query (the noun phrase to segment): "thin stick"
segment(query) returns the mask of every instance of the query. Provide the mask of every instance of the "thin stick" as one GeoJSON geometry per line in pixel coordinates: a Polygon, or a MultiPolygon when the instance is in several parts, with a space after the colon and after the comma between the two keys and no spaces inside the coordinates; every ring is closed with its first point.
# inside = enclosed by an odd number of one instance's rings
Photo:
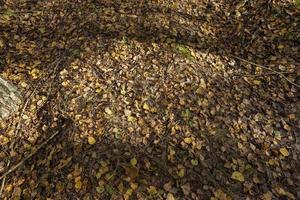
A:
{"type": "Polygon", "coordinates": [[[59,134],[59,131],[56,132],[52,135],[45,141],[40,145],[31,153],[18,163],[11,168],[1,176],[0,175],[0,180],[4,179],[6,176],[10,174],[16,170],[21,166],[28,160],[32,157],[41,149],[47,144],[56,136],[59,134]]]}
{"type": "MultiPolygon", "coordinates": [[[[9,10],[8,12],[14,13],[15,14],[30,13],[37,13],[42,12],[44,11],[35,10],[31,10],[17,11],[9,10]]],[[[8,11],[0,11],[0,14],[4,14],[8,11]]]]}
{"type": "MultiPolygon", "coordinates": [[[[37,84],[37,85],[31,93],[27,99],[21,111],[16,127],[15,134],[17,138],[19,135],[20,126],[22,118],[23,115],[28,105],[31,98],[34,94],[35,93],[37,88],[39,84],[37,84]]],[[[9,146],[14,149],[15,147],[15,142],[17,141],[15,141],[9,146]]]]}
{"type": "Polygon", "coordinates": [[[236,56],[231,54],[231,56],[239,60],[255,66],[258,66],[259,67],[273,72],[286,80],[291,84],[298,88],[300,88],[300,85],[297,84],[291,81],[284,75],[283,74],[287,72],[279,72],[270,68],[266,67],[256,63],[252,62],[236,56]]]}
{"type": "MultiPolygon", "coordinates": [[[[0,198],[1,198],[5,184],[6,178],[5,176],[2,181],[0,192],[0,198]]],[[[9,167],[10,163],[10,162],[8,159],[7,167],[9,167]]]]}

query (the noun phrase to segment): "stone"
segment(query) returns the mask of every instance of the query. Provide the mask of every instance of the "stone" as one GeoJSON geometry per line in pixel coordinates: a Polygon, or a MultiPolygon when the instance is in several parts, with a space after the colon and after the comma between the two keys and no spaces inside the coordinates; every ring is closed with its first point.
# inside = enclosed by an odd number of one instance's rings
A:
{"type": "Polygon", "coordinates": [[[2,119],[7,118],[18,110],[19,107],[22,102],[22,97],[20,92],[17,87],[10,83],[6,80],[0,77],[0,118],[2,119]]]}

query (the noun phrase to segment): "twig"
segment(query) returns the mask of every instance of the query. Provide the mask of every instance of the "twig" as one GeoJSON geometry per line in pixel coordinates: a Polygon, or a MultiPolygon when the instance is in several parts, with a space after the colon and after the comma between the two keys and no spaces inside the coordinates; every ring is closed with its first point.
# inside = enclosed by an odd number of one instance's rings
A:
{"type": "Polygon", "coordinates": [[[14,13],[15,14],[30,13],[37,13],[42,12],[44,11],[36,10],[28,10],[20,11],[6,10],[7,11],[3,10],[5,11],[0,11],[0,14],[4,14],[8,12],[14,13]]]}
{"type": "Polygon", "coordinates": [[[231,54],[232,57],[237,59],[239,60],[255,66],[271,71],[278,75],[286,80],[291,84],[298,88],[300,88],[300,85],[297,84],[291,81],[284,75],[283,74],[287,72],[280,72],[267,67],[261,65],[250,61],[244,59],[237,56],[231,54]]]}
{"type": "Polygon", "coordinates": [[[10,174],[16,170],[21,166],[28,160],[32,157],[41,149],[47,144],[56,136],[58,135],[60,131],[55,132],[53,135],[52,135],[45,141],[40,145],[31,153],[18,163],[15,165],[2,175],[0,176],[0,180],[4,179],[6,176],[10,174]]]}
{"type": "MultiPolygon", "coordinates": [[[[274,75],[278,75],[278,74],[274,72],[269,72],[271,73],[257,74],[244,74],[234,73],[233,76],[237,76],[250,77],[254,77],[265,76],[274,75]]],[[[284,74],[288,74],[291,72],[281,72],[284,74]]]]}
{"type": "MultiPolygon", "coordinates": [[[[26,108],[27,108],[29,102],[31,98],[34,94],[39,84],[37,84],[37,85],[31,93],[27,99],[23,107],[21,112],[17,123],[15,132],[15,136],[18,137],[20,128],[21,120],[26,108]]],[[[14,150],[15,145],[15,141],[9,146],[12,147],[14,150]]]]}
{"type": "MultiPolygon", "coordinates": [[[[5,176],[2,180],[2,182],[0,190],[0,198],[1,198],[5,184],[6,178],[5,176]]],[[[9,167],[10,163],[10,162],[8,159],[7,167],[9,167]]]]}

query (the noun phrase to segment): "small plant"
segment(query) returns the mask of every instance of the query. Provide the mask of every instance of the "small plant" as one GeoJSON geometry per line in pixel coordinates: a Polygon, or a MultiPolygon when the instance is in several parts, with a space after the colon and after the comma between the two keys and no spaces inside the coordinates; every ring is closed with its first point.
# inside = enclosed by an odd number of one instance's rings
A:
{"type": "Polygon", "coordinates": [[[181,44],[177,44],[176,47],[177,52],[183,56],[184,57],[190,60],[193,60],[194,58],[191,53],[191,52],[185,45],[181,44]]]}

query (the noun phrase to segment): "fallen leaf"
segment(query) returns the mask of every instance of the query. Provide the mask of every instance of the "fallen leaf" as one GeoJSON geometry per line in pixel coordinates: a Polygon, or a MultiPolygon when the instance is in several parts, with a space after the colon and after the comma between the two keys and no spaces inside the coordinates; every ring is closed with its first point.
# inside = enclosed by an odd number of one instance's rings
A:
{"type": "Polygon", "coordinates": [[[100,194],[104,192],[105,190],[104,186],[98,186],[97,188],[96,186],[96,191],[100,194]]]}
{"type": "Polygon", "coordinates": [[[183,176],[184,178],[185,173],[185,169],[183,168],[179,170],[178,175],[178,176],[182,178],[183,176]]]}
{"type": "Polygon", "coordinates": [[[220,189],[218,189],[218,190],[214,192],[214,196],[218,199],[216,200],[231,200],[232,198],[225,193],[220,189]]]}
{"type": "Polygon", "coordinates": [[[190,189],[190,184],[187,183],[187,184],[182,185],[181,188],[184,194],[185,195],[189,195],[190,193],[191,187],[190,189]]]}
{"type": "Polygon", "coordinates": [[[272,194],[269,190],[268,192],[264,193],[262,197],[263,200],[272,200],[272,194]]]}
{"type": "Polygon", "coordinates": [[[184,139],[184,142],[188,144],[191,144],[192,143],[192,139],[189,137],[188,137],[184,139]]]}
{"type": "Polygon", "coordinates": [[[166,200],[175,200],[175,199],[172,193],[168,193],[167,196],[166,200]]]}
{"type": "Polygon", "coordinates": [[[112,112],[110,108],[108,107],[105,108],[105,113],[109,115],[112,115],[112,112]]]}
{"type": "Polygon", "coordinates": [[[76,177],[75,180],[75,189],[80,190],[82,187],[81,177],[76,177]]]}
{"type": "Polygon", "coordinates": [[[107,185],[106,184],[105,189],[111,196],[115,194],[116,190],[115,192],[115,188],[110,185],[107,185]]]}
{"type": "Polygon", "coordinates": [[[231,178],[238,181],[243,182],[245,181],[243,174],[237,171],[235,171],[234,173],[233,171],[231,178]]]}
{"type": "Polygon", "coordinates": [[[125,172],[131,180],[133,180],[138,176],[139,172],[137,168],[130,165],[131,166],[122,165],[122,166],[125,170],[125,172]]]}
{"type": "Polygon", "coordinates": [[[135,158],[133,158],[130,160],[130,164],[135,167],[137,163],[137,159],[135,158]]]}
{"type": "Polygon", "coordinates": [[[289,156],[289,151],[285,148],[280,148],[280,150],[279,150],[281,154],[285,157],[289,156]]]}
{"type": "Polygon", "coordinates": [[[172,182],[167,182],[167,183],[163,185],[164,190],[168,192],[170,192],[172,189],[172,182]]]}
{"type": "Polygon", "coordinates": [[[143,104],[143,109],[148,110],[150,110],[150,108],[148,104],[146,103],[143,104]]]}
{"type": "Polygon", "coordinates": [[[96,143],[96,139],[94,137],[90,136],[88,138],[88,142],[91,146],[92,145],[96,143]]]}
{"type": "Polygon", "coordinates": [[[262,84],[261,83],[261,81],[259,80],[255,80],[254,79],[253,84],[258,85],[262,84]]]}
{"type": "Polygon", "coordinates": [[[4,42],[1,38],[0,41],[0,49],[4,47],[4,42]]]}
{"type": "Polygon", "coordinates": [[[197,159],[193,159],[192,158],[191,163],[193,166],[197,166],[198,164],[198,160],[197,159]]]}
{"type": "Polygon", "coordinates": [[[149,186],[147,189],[148,193],[152,196],[156,194],[157,194],[157,190],[156,187],[152,186],[149,186]]]}
{"type": "Polygon", "coordinates": [[[136,118],[132,116],[128,116],[127,119],[129,122],[132,122],[136,120],[136,118]]]}

